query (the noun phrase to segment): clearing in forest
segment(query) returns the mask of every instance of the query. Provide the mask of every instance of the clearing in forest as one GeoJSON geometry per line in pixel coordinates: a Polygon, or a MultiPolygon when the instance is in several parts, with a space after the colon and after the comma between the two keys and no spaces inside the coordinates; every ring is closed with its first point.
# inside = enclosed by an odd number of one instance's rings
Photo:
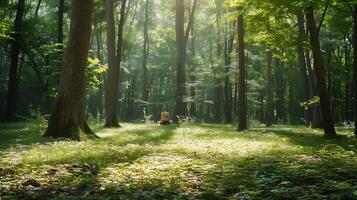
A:
{"type": "Polygon", "coordinates": [[[323,132],[296,126],[275,126],[268,128],[258,125],[245,132],[237,133],[233,126],[213,125],[194,125],[161,127],[149,124],[122,124],[122,129],[95,129],[101,139],[82,141],[57,140],[39,137],[39,127],[26,123],[2,124],[0,136],[2,143],[0,147],[0,198],[5,199],[79,199],[150,199],[357,199],[357,151],[356,140],[349,137],[353,130],[345,128],[337,129],[346,138],[333,140],[322,138],[323,132]]]}

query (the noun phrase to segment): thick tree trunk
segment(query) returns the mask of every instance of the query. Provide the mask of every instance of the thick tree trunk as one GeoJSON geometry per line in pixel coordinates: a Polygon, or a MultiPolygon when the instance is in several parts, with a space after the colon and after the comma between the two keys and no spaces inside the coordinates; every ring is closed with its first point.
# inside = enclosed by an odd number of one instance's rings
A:
{"type": "Polygon", "coordinates": [[[85,81],[84,77],[87,64],[87,59],[90,43],[92,21],[93,5],[93,0],[71,0],[71,24],[67,48],[61,70],[61,75],[58,95],[57,96],[52,114],[46,131],[45,136],[58,137],[63,137],[75,139],[80,139],[82,133],[95,136],[85,121],[84,105],[85,87],[85,81]]]}
{"type": "Polygon", "coordinates": [[[326,137],[333,137],[337,136],[335,131],[333,119],[331,113],[329,96],[327,90],[325,76],[325,69],[322,54],[320,47],[320,43],[315,19],[313,7],[306,8],[306,14],[307,24],[310,35],[310,43],[312,48],[314,60],[314,69],[317,80],[317,85],[319,93],[322,112],[324,125],[324,131],[326,137]]]}
{"type": "Polygon", "coordinates": [[[272,83],[272,51],[270,48],[267,53],[268,71],[267,76],[267,84],[268,82],[267,89],[267,104],[266,121],[266,126],[271,126],[273,122],[273,102],[272,83]]]}
{"type": "MultiPolygon", "coordinates": [[[[239,92],[239,100],[238,98],[239,104],[239,116],[238,131],[242,131],[247,129],[247,121],[246,117],[247,113],[246,90],[246,76],[245,57],[245,53],[244,32],[244,20],[243,15],[244,14],[240,13],[238,17],[238,33],[239,59],[239,89],[238,94],[239,92]]],[[[242,9],[239,11],[242,12],[242,9]]]]}
{"type": "Polygon", "coordinates": [[[25,6],[25,0],[19,0],[17,5],[17,9],[16,16],[14,23],[14,28],[13,41],[11,45],[11,56],[9,76],[8,86],[7,103],[5,117],[4,116],[4,121],[11,121],[15,120],[15,116],[17,107],[17,103],[18,95],[17,97],[18,83],[19,74],[18,72],[19,56],[21,48],[21,34],[23,22],[25,6]]]}
{"type": "MultiPolygon", "coordinates": [[[[297,16],[298,25],[299,33],[299,41],[297,49],[298,53],[298,57],[300,70],[301,85],[302,95],[301,101],[303,102],[307,102],[311,96],[309,92],[309,84],[307,71],[306,62],[304,51],[303,42],[306,35],[305,34],[304,17],[303,13],[299,13],[297,16]]],[[[311,117],[311,110],[309,107],[308,109],[304,109],[304,115],[305,125],[308,127],[310,125],[311,117]]]]}
{"type": "Polygon", "coordinates": [[[354,132],[357,137],[357,6],[356,4],[353,8],[353,18],[354,20],[353,25],[354,23],[353,30],[353,37],[354,59],[354,65],[353,69],[354,69],[353,75],[354,85],[354,91],[355,115],[355,130],[354,132]]]}
{"type": "MultiPolygon", "coordinates": [[[[149,50],[148,45],[149,41],[148,28],[149,12],[148,14],[149,8],[149,0],[146,0],[145,3],[145,13],[144,32],[144,36],[143,55],[143,96],[143,101],[148,102],[149,98],[149,94],[148,81],[149,83],[148,72],[147,63],[149,50]]],[[[147,106],[144,107],[147,109],[147,106]]]]}
{"type": "Polygon", "coordinates": [[[178,116],[186,116],[187,114],[187,104],[184,100],[186,94],[185,79],[186,81],[185,74],[185,61],[186,57],[185,52],[185,42],[184,19],[184,0],[176,0],[176,34],[177,56],[177,69],[176,76],[177,80],[176,87],[176,98],[175,115],[178,116]]]}
{"type": "MultiPolygon", "coordinates": [[[[107,27],[107,35],[108,69],[108,73],[107,84],[105,90],[105,127],[111,128],[112,127],[120,127],[119,122],[118,124],[117,107],[118,87],[120,67],[121,48],[118,55],[116,55],[115,40],[115,30],[114,13],[114,9],[113,0],[106,0],[105,4],[107,27]]],[[[121,45],[122,41],[117,42],[121,45]]],[[[122,12],[120,16],[124,15],[122,12]]]]}

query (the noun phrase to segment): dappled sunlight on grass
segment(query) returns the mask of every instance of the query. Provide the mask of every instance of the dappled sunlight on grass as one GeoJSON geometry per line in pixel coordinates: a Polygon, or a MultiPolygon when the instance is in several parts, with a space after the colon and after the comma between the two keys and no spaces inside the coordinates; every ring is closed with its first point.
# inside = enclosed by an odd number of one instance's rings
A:
{"type": "Polygon", "coordinates": [[[155,124],[133,124],[123,123],[121,129],[103,129],[97,124],[93,125],[100,139],[81,141],[63,141],[40,137],[34,130],[34,126],[25,123],[16,125],[2,126],[6,132],[0,134],[6,144],[1,151],[0,166],[0,196],[20,198],[24,197],[38,198],[51,192],[51,198],[67,199],[80,195],[90,198],[105,199],[114,195],[124,199],[218,199],[222,198],[279,199],[299,199],[323,199],[333,195],[338,199],[352,199],[357,187],[357,151],[356,140],[348,137],[350,129],[341,131],[345,137],[333,140],[322,138],[322,131],[298,126],[275,126],[268,128],[258,125],[245,132],[236,132],[236,127],[205,124],[178,126],[159,126],[155,124]],[[17,140],[13,138],[28,138],[25,140],[17,140]],[[9,133],[13,134],[9,140],[9,133]]]}

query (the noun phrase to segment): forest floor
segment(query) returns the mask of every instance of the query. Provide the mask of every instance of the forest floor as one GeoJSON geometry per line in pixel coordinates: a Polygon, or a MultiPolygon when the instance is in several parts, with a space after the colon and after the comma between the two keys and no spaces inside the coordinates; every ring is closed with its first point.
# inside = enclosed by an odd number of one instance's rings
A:
{"type": "Polygon", "coordinates": [[[269,128],[259,125],[252,127],[249,131],[238,133],[233,126],[203,124],[161,127],[151,124],[122,124],[122,129],[103,129],[97,124],[92,124],[100,139],[77,142],[77,141],[58,140],[40,137],[43,127],[32,123],[18,123],[14,124],[0,124],[0,199],[201,199],[350,199],[357,199],[357,140],[352,137],[352,130],[347,128],[338,128],[338,132],[344,136],[338,139],[326,139],[322,137],[322,132],[298,126],[274,126],[269,128]]]}

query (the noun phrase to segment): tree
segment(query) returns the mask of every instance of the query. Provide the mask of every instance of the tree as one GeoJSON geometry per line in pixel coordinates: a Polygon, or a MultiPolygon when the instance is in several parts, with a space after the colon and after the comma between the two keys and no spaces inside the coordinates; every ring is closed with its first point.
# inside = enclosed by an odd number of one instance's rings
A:
{"type": "Polygon", "coordinates": [[[119,79],[120,65],[122,57],[123,30],[125,21],[125,16],[126,0],[122,0],[121,3],[120,15],[118,31],[118,37],[117,52],[115,46],[115,30],[114,11],[113,0],[106,0],[106,10],[107,32],[107,37],[108,59],[108,77],[107,84],[105,92],[105,127],[111,128],[112,127],[120,127],[119,122],[118,124],[117,107],[118,87],[119,79]]]}
{"type": "MultiPolygon", "coordinates": [[[[354,89],[355,95],[354,93],[355,103],[355,111],[356,113],[357,111],[357,5],[354,5],[352,9],[353,13],[353,44],[354,54],[353,52],[354,59],[353,68],[354,70],[353,75],[354,85],[354,89]]],[[[354,133],[357,137],[357,115],[355,112],[355,127],[354,133]]]]}
{"type": "MultiPolygon", "coordinates": [[[[306,62],[303,44],[303,41],[305,37],[304,14],[301,12],[297,14],[298,29],[298,33],[299,39],[297,48],[298,56],[300,71],[301,82],[302,96],[302,102],[306,102],[310,99],[309,88],[308,76],[307,71],[306,62]]],[[[304,112],[305,126],[309,126],[311,119],[310,115],[311,111],[310,109],[305,109],[304,112]]]]}
{"type": "Polygon", "coordinates": [[[64,0],[59,0],[58,9],[58,25],[57,23],[58,27],[57,30],[58,32],[57,37],[57,41],[59,44],[63,44],[63,36],[64,38],[63,29],[63,25],[64,9],[64,0]]]}
{"type": "Polygon", "coordinates": [[[21,34],[23,23],[24,14],[25,8],[25,0],[19,0],[17,6],[16,17],[14,23],[14,28],[13,41],[11,45],[11,57],[8,84],[7,105],[5,114],[4,121],[11,121],[15,120],[15,114],[16,114],[18,95],[17,95],[19,76],[18,69],[20,50],[21,52],[21,34]]]}
{"type": "Polygon", "coordinates": [[[265,122],[268,127],[272,125],[273,121],[274,114],[273,111],[273,105],[272,100],[273,102],[272,84],[272,51],[273,50],[269,49],[267,51],[267,64],[268,68],[267,77],[267,105],[266,118],[265,122]]]}
{"type": "Polygon", "coordinates": [[[238,90],[239,96],[239,118],[238,131],[242,131],[247,129],[247,121],[246,117],[247,113],[246,102],[246,76],[245,57],[245,53],[244,32],[244,20],[242,10],[240,7],[239,12],[240,12],[238,16],[238,32],[239,58],[239,92],[238,90]]]}
{"type": "Polygon", "coordinates": [[[149,8],[149,0],[146,0],[145,3],[145,14],[144,31],[144,35],[143,54],[143,101],[148,102],[149,98],[149,90],[148,86],[149,82],[148,73],[147,63],[149,50],[149,39],[148,30],[149,12],[148,14],[149,8]]]}
{"type": "Polygon", "coordinates": [[[63,137],[75,139],[81,139],[81,133],[88,135],[95,136],[87,124],[85,118],[84,102],[85,88],[85,81],[84,77],[87,64],[87,60],[90,43],[93,7],[93,0],[71,0],[71,14],[70,18],[71,22],[70,29],[69,38],[61,70],[61,75],[59,89],[55,102],[51,117],[46,131],[44,136],[59,137],[63,137]]]}
{"type": "Polygon", "coordinates": [[[310,35],[310,43],[313,53],[315,73],[317,81],[317,85],[319,93],[321,107],[323,119],[324,127],[324,132],[326,137],[333,137],[337,136],[335,131],[334,124],[331,113],[331,107],[330,100],[327,89],[326,85],[325,74],[325,68],[320,46],[320,42],[318,34],[318,28],[316,27],[316,23],[314,14],[314,10],[312,6],[311,6],[306,9],[306,16],[307,24],[310,35]]]}
{"type": "Polygon", "coordinates": [[[185,71],[186,53],[186,49],[187,43],[189,36],[189,34],[192,28],[193,19],[196,11],[197,0],[193,0],[193,5],[191,11],[189,15],[189,21],[185,32],[184,28],[185,20],[185,7],[184,0],[176,0],[176,40],[177,54],[176,85],[176,95],[175,116],[187,116],[187,104],[184,99],[186,96],[186,75],[185,71]]]}

